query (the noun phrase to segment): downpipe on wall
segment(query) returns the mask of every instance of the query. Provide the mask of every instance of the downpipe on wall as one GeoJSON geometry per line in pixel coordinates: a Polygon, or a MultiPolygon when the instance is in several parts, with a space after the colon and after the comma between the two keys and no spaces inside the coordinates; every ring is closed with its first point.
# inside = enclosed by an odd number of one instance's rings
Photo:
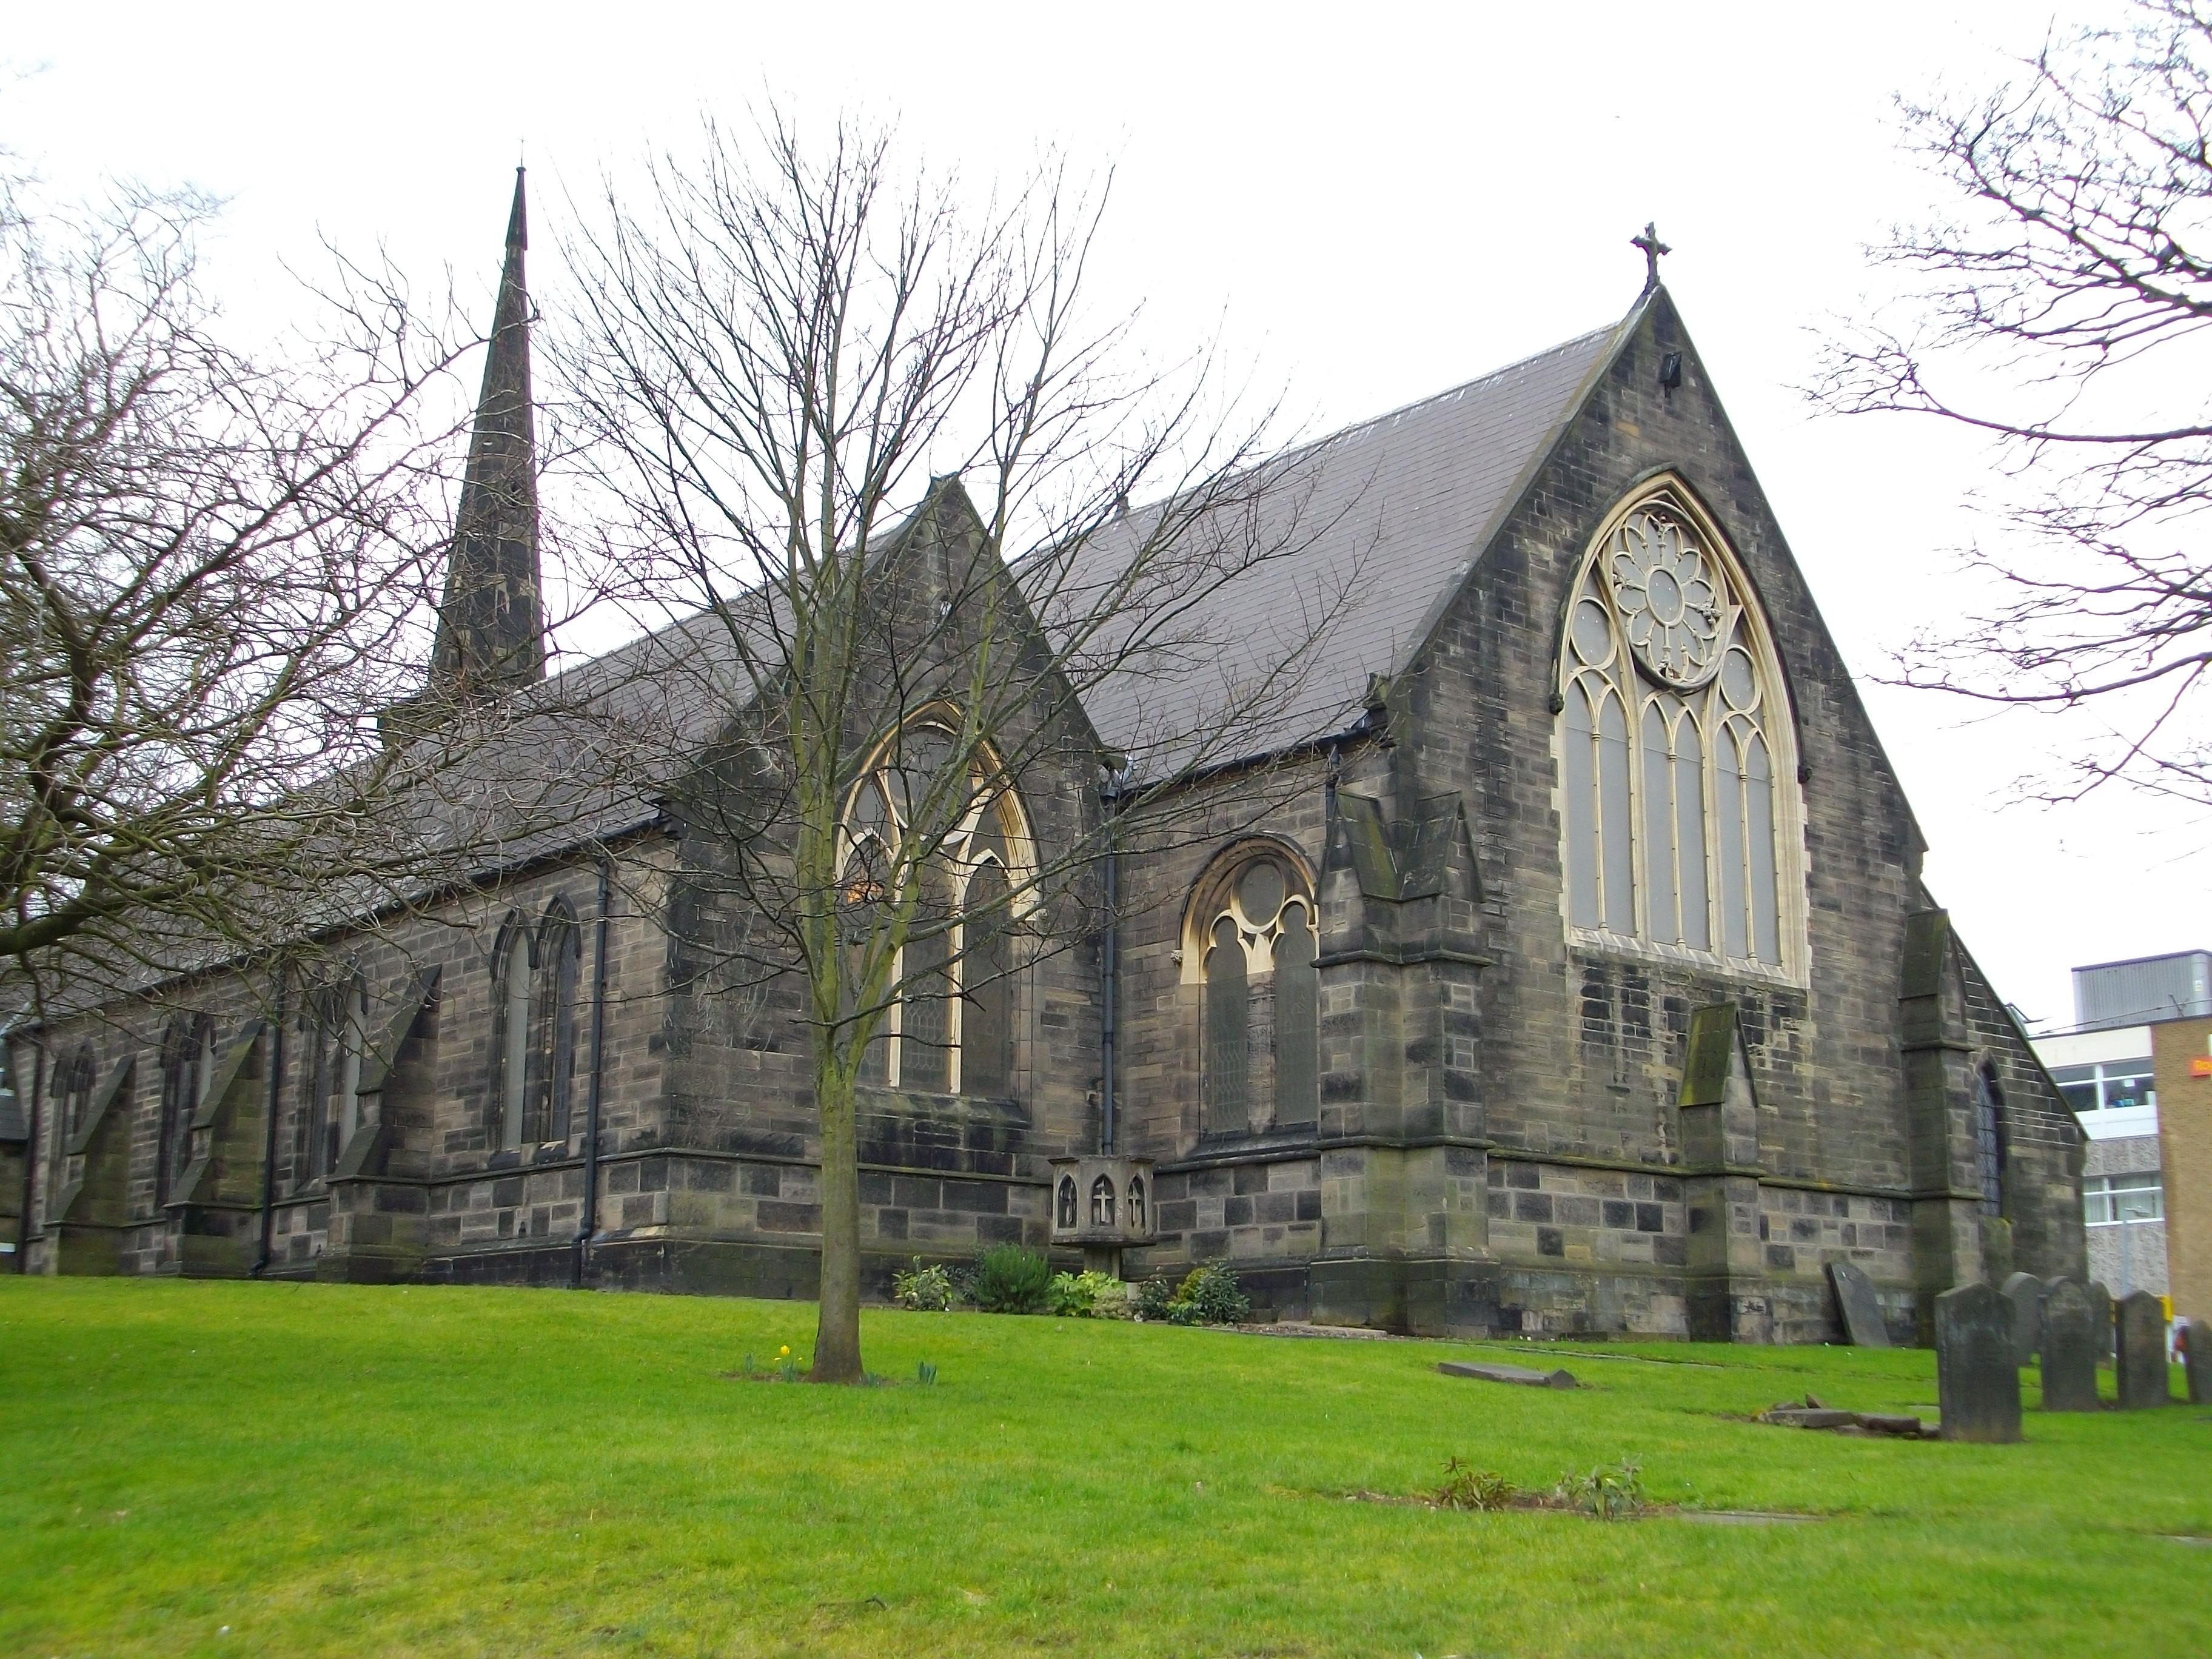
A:
{"type": "Polygon", "coordinates": [[[572,1288],[585,1288],[592,1243],[596,1233],[603,1073],[605,988],[611,878],[611,860],[604,851],[598,857],[598,887],[590,1040],[590,1057],[584,1151],[584,1195],[579,1230],[574,1243],[572,1288]]]}

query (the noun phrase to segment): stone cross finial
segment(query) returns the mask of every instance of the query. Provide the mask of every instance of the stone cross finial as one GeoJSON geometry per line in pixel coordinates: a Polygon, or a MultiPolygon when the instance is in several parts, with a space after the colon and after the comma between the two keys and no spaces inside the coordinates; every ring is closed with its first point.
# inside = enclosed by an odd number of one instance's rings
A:
{"type": "Polygon", "coordinates": [[[1644,291],[1648,292],[1657,287],[1660,280],[1658,263],[1660,257],[1672,252],[1671,247],[1658,240],[1655,222],[1648,222],[1641,235],[1632,240],[1631,245],[1643,250],[1647,262],[1647,273],[1644,291]]]}

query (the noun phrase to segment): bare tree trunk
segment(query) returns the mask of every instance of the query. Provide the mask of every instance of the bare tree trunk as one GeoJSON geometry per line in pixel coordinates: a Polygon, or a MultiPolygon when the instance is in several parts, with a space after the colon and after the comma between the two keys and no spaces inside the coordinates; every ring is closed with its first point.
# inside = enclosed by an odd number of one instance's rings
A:
{"type": "Polygon", "coordinates": [[[855,1079],[851,1068],[839,1065],[827,1043],[817,1045],[815,1086],[821,1131],[820,1186],[822,1238],[818,1320],[811,1381],[848,1384],[862,1379],[860,1340],[860,1212],[855,1079]]]}

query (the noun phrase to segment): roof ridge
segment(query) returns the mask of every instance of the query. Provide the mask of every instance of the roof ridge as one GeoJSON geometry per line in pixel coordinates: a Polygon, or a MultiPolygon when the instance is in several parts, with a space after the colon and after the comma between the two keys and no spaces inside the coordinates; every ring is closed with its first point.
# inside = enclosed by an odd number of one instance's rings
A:
{"type": "Polygon", "coordinates": [[[1622,326],[1620,319],[1514,360],[1445,389],[1352,422],[1282,453],[1273,459],[1279,464],[1397,420],[1432,405],[1455,399],[1477,388],[1547,359],[1587,346],[1590,342],[1613,334],[1622,326]]]}

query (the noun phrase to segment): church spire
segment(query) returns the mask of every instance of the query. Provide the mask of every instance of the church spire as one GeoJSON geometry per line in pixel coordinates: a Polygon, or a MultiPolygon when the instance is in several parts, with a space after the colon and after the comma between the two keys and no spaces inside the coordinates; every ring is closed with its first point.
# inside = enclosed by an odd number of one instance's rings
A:
{"type": "Polygon", "coordinates": [[[529,334],[530,307],[525,276],[526,240],[524,169],[518,166],[495,318],[451,548],[430,673],[430,690],[438,696],[472,698],[543,678],[544,653],[529,334]]]}

